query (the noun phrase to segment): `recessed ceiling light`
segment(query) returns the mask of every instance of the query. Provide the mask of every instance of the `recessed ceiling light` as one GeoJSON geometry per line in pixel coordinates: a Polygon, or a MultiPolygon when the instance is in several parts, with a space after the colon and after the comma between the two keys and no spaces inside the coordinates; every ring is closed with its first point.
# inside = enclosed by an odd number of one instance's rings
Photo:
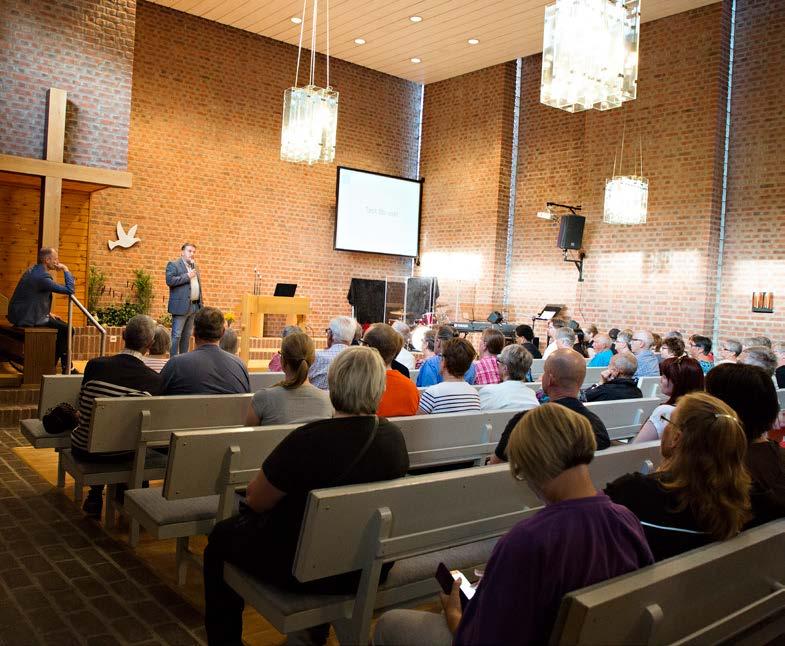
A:
{"type": "Polygon", "coordinates": [[[290,18],[291,22],[295,24],[300,24],[302,23],[302,19],[299,17],[295,16],[290,18]]]}
{"type": "Polygon", "coordinates": [[[414,15],[409,18],[411,22],[418,23],[422,21],[424,19],[420,16],[414,15]]]}
{"type": "Polygon", "coordinates": [[[362,45],[366,44],[366,43],[365,39],[361,38],[356,38],[353,42],[357,45],[362,45]]]}
{"type": "Polygon", "coordinates": [[[475,45],[479,44],[479,40],[476,38],[471,38],[467,41],[469,45],[475,45]]]}
{"type": "Polygon", "coordinates": [[[410,59],[412,63],[417,64],[421,63],[421,59],[417,57],[414,57],[410,59]]]}

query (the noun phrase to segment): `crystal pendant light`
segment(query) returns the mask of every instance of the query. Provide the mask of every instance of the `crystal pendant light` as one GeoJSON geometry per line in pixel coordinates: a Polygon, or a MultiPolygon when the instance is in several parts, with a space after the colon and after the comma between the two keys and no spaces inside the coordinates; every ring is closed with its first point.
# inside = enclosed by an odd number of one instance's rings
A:
{"type": "MultiPolygon", "coordinates": [[[[603,222],[610,224],[623,224],[630,225],[645,224],[647,220],[648,192],[649,184],[648,179],[642,176],[642,141],[641,144],[641,174],[625,175],[615,175],[615,160],[614,164],[614,172],[611,178],[606,181],[604,203],[603,222]]],[[[624,138],[623,134],[622,139],[622,152],[623,154],[624,138]]]]}
{"type": "Polygon", "coordinates": [[[541,86],[541,103],[570,112],[575,112],[593,108],[603,110],[620,107],[624,101],[635,99],[638,68],[638,53],[640,18],[640,0],[558,0],[553,4],[546,6],[544,32],[541,86]]]}
{"type": "Polygon", "coordinates": [[[308,0],[304,0],[303,11],[298,49],[297,69],[294,86],[287,89],[284,94],[283,116],[281,138],[281,160],[311,165],[317,163],[329,163],[334,162],[338,111],[339,93],[332,89],[329,82],[329,0],[326,0],[326,29],[327,33],[326,64],[326,88],[315,86],[316,36],[317,28],[318,0],[314,0],[312,16],[311,51],[309,82],[305,87],[298,87],[299,71],[308,0]]]}

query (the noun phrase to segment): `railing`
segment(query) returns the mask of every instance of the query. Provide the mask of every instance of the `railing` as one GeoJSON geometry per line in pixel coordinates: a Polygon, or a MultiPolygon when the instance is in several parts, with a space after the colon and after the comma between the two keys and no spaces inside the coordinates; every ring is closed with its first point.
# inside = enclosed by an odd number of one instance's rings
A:
{"type": "Polygon", "coordinates": [[[67,338],[67,351],[66,374],[71,374],[71,368],[72,347],[73,341],[72,337],[73,331],[73,305],[75,304],[80,311],[84,314],[90,324],[94,326],[99,332],[101,336],[99,356],[103,356],[105,353],[106,339],[107,331],[73,294],[70,294],[68,304],[68,316],[67,321],[68,325],[67,338]]]}

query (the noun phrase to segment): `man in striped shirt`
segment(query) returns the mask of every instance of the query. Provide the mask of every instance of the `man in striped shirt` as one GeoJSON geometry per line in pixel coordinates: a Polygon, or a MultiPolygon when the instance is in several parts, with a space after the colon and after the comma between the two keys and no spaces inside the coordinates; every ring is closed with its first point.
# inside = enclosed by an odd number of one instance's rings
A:
{"type": "MultiPolygon", "coordinates": [[[[92,359],[86,364],[79,400],[79,424],[71,435],[71,448],[73,457],[88,462],[121,462],[131,458],[133,453],[124,452],[102,453],[89,453],[88,448],[89,430],[96,397],[148,396],[160,394],[162,387],[162,377],[143,363],[143,358],[152,345],[156,327],[155,321],[150,316],[138,315],[129,320],[123,333],[125,348],[120,354],[92,359]]],[[[103,499],[103,485],[92,486],[82,508],[88,515],[100,517],[103,499]]]]}
{"type": "Polygon", "coordinates": [[[476,389],[464,381],[464,375],[471,366],[476,354],[472,344],[464,338],[455,338],[443,343],[440,372],[443,380],[439,383],[425,389],[422,393],[420,399],[418,414],[429,414],[459,412],[480,410],[480,398],[476,389]]]}

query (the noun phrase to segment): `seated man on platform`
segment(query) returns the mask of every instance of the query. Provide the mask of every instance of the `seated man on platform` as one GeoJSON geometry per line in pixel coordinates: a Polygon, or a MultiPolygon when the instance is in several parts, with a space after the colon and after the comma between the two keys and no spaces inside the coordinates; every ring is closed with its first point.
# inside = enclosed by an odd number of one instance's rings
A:
{"type": "Polygon", "coordinates": [[[614,355],[611,348],[612,342],[610,338],[607,334],[598,334],[594,336],[592,344],[595,351],[595,354],[588,363],[586,367],[607,367],[610,363],[611,359],[614,355]]]}
{"type": "Polygon", "coordinates": [[[602,372],[600,382],[587,389],[584,394],[587,402],[642,398],[642,393],[638,386],[638,379],[634,377],[638,365],[635,356],[628,353],[614,355],[607,370],[602,372]]]}
{"type": "Polygon", "coordinates": [[[659,376],[660,374],[658,358],[651,349],[654,343],[654,338],[651,332],[644,330],[638,330],[633,336],[631,340],[631,348],[637,362],[637,369],[634,375],[635,379],[648,376],[659,376]]]}
{"type": "MultiPolygon", "coordinates": [[[[100,462],[116,462],[133,458],[133,452],[119,452],[90,454],[87,449],[88,436],[95,399],[99,397],[112,397],[158,395],[162,390],[162,380],[159,374],[144,364],[143,360],[153,343],[156,327],[155,321],[150,316],[138,315],[129,320],[123,334],[125,348],[120,354],[91,359],[86,365],[79,398],[79,424],[71,435],[71,449],[74,457],[83,461],[100,462]]],[[[101,517],[103,485],[91,486],[82,508],[89,516],[101,517]]]]}
{"type": "Polygon", "coordinates": [[[533,344],[534,334],[532,327],[526,324],[523,324],[516,327],[515,331],[516,337],[516,342],[526,349],[531,355],[533,359],[538,359],[542,358],[542,355],[538,348],[533,344]]]}
{"type": "MultiPolygon", "coordinates": [[[[448,325],[440,325],[436,331],[434,345],[434,354],[421,365],[417,378],[416,386],[421,387],[426,387],[443,382],[442,370],[442,349],[446,342],[456,337],[457,335],[453,327],[448,325]]],[[[475,368],[471,364],[463,377],[466,382],[470,384],[474,384],[475,374],[475,368]]]]}
{"type": "Polygon", "coordinates": [[[367,329],[362,340],[363,344],[377,350],[381,356],[386,368],[386,386],[377,410],[377,415],[384,417],[408,416],[415,415],[418,409],[420,394],[414,383],[391,365],[398,353],[403,342],[402,336],[390,326],[382,323],[377,323],[367,329]]]}
{"type": "Polygon", "coordinates": [[[402,321],[394,321],[391,327],[403,338],[403,344],[398,354],[395,358],[396,361],[404,366],[410,371],[414,370],[416,366],[416,360],[409,347],[411,336],[411,329],[407,324],[402,321]]]}
{"type": "Polygon", "coordinates": [[[209,394],[237,394],[250,392],[250,381],[248,372],[242,360],[219,347],[219,342],[224,333],[225,323],[223,314],[219,309],[212,307],[205,307],[195,312],[193,334],[196,346],[193,351],[171,357],[161,372],[163,383],[163,394],[170,395],[209,394]]]}
{"type": "Polygon", "coordinates": [[[26,270],[20,279],[9,302],[7,318],[14,325],[20,327],[49,327],[57,330],[55,362],[59,359],[64,374],[67,366],[68,327],[67,323],[56,317],[51,316],[52,293],[70,295],[74,293],[75,285],[74,277],[65,265],[59,262],[57,249],[46,247],[39,250],[36,264],[26,270]],[[64,276],[64,285],[56,283],[49,273],[51,271],[62,271],[64,276]]]}
{"type": "Polygon", "coordinates": [[[323,390],[328,390],[328,372],[330,364],[336,356],[346,349],[351,346],[357,329],[357,321],[349,316],[340,316],[331,320],[326,330],[327,348],[316,353],[316,359],[309,372],[309,380],[312,385],[323,390]]]}
{"type": "Polygon", "coordinates": [[[479,349],[480,359],[474,363],[475,371],[475,384],[480,385],[498,384],[501,380],[499,371],[498,356],[504,348],[505,342],[504,336],[498,329],[492,328],[487,328],[482,332],[479,349]]]}
{"type": "Polygon", "coordinates": [[[518,411],[530,409],[539,405],[535,392],[525,384],[526,377],[531,368],[532,362],[531,355],[522,344],[507,345],[498,356],[499,372],[502,379],[501,383],[486,386],[479,390],[481,410],[513,409],[518,411]]]}
{"type": "MultiPolygon", "coordinates": [[[[587,418],[591,425],[597,444],[597,451],[610,447],[610,441],[606,427],[600,418],[586,407],[578,398],[586,372],[586,361],[580,354],[571,349],[558,349],[546,360],[542,377],[543,390],[548,395],[550,402],[562,405],[587,418]]],[[[522,411],[511,418],[502,434],[494,454],[491,458],[491,463],[507,462],[506,450],[511,431],[527,411],[522,411]]]]}

